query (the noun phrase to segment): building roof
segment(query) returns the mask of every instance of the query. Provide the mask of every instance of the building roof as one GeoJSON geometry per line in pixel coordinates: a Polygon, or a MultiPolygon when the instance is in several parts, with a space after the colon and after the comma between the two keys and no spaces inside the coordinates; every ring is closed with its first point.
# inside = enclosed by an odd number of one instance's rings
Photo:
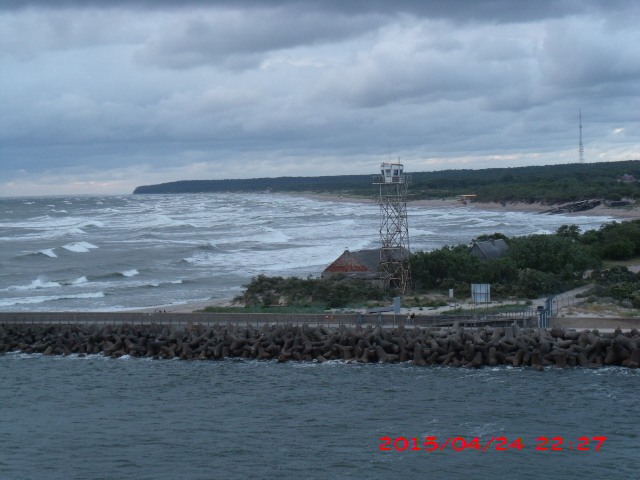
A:
{"type": "MultiPolygon", "coordinates": [[[[373,278],[378,275],[380,260],[380,248],[354,251],[345,250],[342,254],[323,271],[323,276],[334,274],[343,274],[348,276],[366,278],[373,278]]],[[[403,249],[405,259],[410,256],[409,252],[403,249]]]]}
{"type": "Polygon", "coordinates": [[[346,250],[333,262],[323,271],[326,273],[342,273],[365,272],[377,272],[380,256],[379,249],[371,249],[369,250],[362,250],[353,252],[346,250]]]}
{"type": "Polygon", "coordinates": [[[502,239],[498,239],[494,240],[490,240],[478,242],[474,240],[471,250],[471,254],[477,257],[485,259],[493,259],[498,258],[504,254],[509,248],[506,242],[502,239]]]}

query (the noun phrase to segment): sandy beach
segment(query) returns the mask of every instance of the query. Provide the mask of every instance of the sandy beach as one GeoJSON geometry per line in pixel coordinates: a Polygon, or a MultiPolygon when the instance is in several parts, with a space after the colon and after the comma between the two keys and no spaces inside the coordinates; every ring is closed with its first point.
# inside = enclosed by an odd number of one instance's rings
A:
{"type": "MultiPolygon", "coordinates": [[[[442,200],[420,200],[407,203],[409,207],[449,208],[462,207],[486,211],[532,212],[543,212],[562,205],[545,205],[538,203],[528,203],[520,202],[508,203],[504,205],[496,203],[471,202],[464,204],[455,199],[446,199],[442,200]]],[[[608,216],[623,220],[627,220],[640,219],[640,205],[636,204],[630,207],[611,208],[602,204],[592,209],[571,213],[562,214],[568,216],[608,216]]]]}
{"type": "MultiPolygon", "coordinates": [[[[548,205],[539,203],[511,202],[504,205],[494,202],[469,202],[465,204],[455,198],[441,199],[414,200],[407,203],[408,208],[466,208],[484,211],[533,212],[543,212],[563,205],[548,205]]],[[[578,212],[562,214],[566,216],[608,216],[622,220],[640,219],[640,203],[631,206],[614,208],[602,204],[592,209],[578,212]]],[[[377,204],[377,200],[372,198],[355,197],[344,195],[309,193],[287,194],[287,195],[307,198],[322,201],[326,201],[365,204],[377,204]]]]}

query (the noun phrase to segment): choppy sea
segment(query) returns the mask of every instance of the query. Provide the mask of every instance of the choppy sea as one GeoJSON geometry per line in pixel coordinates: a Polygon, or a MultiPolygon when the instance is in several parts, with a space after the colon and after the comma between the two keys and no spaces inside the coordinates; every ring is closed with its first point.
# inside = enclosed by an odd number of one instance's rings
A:
{"type": "Polygon", "coordinates": [[[499,368],[467,369],[448,367],[417,367],[401,364],[358,365],[340,362],[314,363],[283,363],[233,360],[217,361],[148,360],[123,357],[116,360],[98,356],[48,357],[16,353],[0,356],[0,478],[5,479],[271,479],[385,479],[408,478],[458,479],[525,479],[538,480],[597,479],[637,480],[640,437],[640,371],[620,368],[533,371],[529,369],[499,368]],[[379,450],[385,435],[393,439],[390,452],[379,450]],[[459,449],[477,437],[480,449],[459,449]],[[522,448],[508,448],[519,438],[522,448]],[[598,450],[598,437],[607,437],[598,450]]]}
{"type": "MultiPolygon", "coordinates": [[[[203,194],[199,195],[150,195],[0,198],[0,311],[105,311],[160,307],[195,302],[233,298],[252,277],[259,274],[278,275],[316,276],[346,249],[376,248],[379,243],[379,209],[378,205],[325,201],[277,194],[203,194]]],[[[501,211],[485,212],[462,206],[456,209],[408,208],[411,250],[425,250],[468,242],[480,234],[500,232],[510,236],[552,232],[564,223],[575,223],[583,229],[598,228],[608,217],[538,215],[534,213],[501,211]]]]}
{"type": "MultiPolygon", "coordinates": [[[[620,368],[531,371],[504,367],[475,370],[441,367],[416,367],[408,364],[362,365],[336,362],[189,361],[67,356],[53,357],[13,353],[0,355],[0,479],[352,479],[423,478],[446,479],[637,479],[640,438],[640,371],[620,368]],[[390,437],[390,451],[381,451],[382,437],[390,437]]],[[[264,194],[10,198],[0,200],[0,310],[110,310],[160,306],[232,297],[255,274],[315,276],[344,250],[377,246],[378,206],[264,194]]],[[[412,250],[469,242],[476,235],[498,231],[510,235],[550,232],[566,222],[593,229],[610,218],[542,216],[528,213],[484,212],[462,207],[451,209],[409,209],[412,250]]]]}

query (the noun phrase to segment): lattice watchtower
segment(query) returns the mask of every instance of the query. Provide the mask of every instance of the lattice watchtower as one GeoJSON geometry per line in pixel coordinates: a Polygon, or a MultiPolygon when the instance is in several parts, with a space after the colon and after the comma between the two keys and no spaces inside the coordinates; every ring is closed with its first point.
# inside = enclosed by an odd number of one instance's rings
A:
{"type": "Polygon", "coordinates": [[[379,267],[382,285],[384,289],[390,288],[399,290],[402,295],[411,287],[409,235],[406,205],[408,184],[411,176],[404,174],[402,163],[382,163],[380,169],[381,174],[373,176],[373,184],[379,186],[380,224],[380,262],[379,267]]]}

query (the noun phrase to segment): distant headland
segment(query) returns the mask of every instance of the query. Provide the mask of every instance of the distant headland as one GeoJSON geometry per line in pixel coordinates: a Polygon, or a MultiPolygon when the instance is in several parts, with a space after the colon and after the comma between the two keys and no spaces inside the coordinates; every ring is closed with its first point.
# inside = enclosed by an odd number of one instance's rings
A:
{"type": "MultiPolygon", "coordinates": [[[[475,202],[513,203],[518,202],[552,205],[596,199],[609,202],[620,202],[620,207],[640,201],[640,159],[627,161],[502,168],[493,168],[477,170],[448,170],[429,172],[411,172],[410,200],[442,199],[469,196],[475,202]]],[[[237,192],[310,193],[369,198],[375,193],[371,186],[371,175],[342,175],[338,176],[292,177],[210,180],[185,180],[137,187],[133,194],[171,194],[237,192]]]]}

